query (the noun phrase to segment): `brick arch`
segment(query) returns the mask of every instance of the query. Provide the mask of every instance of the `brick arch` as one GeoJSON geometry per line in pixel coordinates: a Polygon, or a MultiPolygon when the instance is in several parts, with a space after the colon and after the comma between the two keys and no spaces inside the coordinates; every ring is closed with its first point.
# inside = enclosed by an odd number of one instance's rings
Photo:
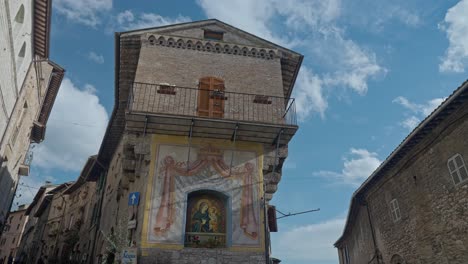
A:
{"type": "Polygon", "coordinates": [[[155,45],[156,44],[156,40],[155,36],[151,35],[148,39],[150,45],[155,45]]]}
{"type": "Polygon", "coordinates": [[[184,40],[180,39],[178,39],[176,45],[177,48],[185,48],[185,44],[184,40]]]}
{"type": "Polygon", "coordinates": [[[161,36],[161,37],[158,38],[157,44],[163,46],[167,45],[166,44],[166,39],[165,38],[161,36]]]}

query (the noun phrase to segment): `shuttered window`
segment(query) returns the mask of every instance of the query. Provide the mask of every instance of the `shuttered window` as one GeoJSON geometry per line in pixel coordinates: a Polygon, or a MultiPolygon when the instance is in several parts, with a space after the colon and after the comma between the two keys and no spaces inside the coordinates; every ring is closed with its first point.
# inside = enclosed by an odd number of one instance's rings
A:
{"type": "Polygon", "coordinates": [[[200,79],[199,83],[198,100],[198,115],[204,117],[219,118],[223,118],[224,114],[224,101],[227,99],[224,93],[224,80],[213,77],[205,77],[200,79]]]}
{"type": "Polygon", "coordinates": [[[223,40],[223,32],[208,30],[204,30],[204,39],[215,40],[219,40],[217,41],[223,40]]]}

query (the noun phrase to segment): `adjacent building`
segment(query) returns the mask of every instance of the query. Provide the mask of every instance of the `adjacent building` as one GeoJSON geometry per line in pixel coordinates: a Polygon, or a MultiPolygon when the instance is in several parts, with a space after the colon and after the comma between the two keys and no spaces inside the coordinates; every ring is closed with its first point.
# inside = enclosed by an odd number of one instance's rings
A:
{"type": "Polygon", "coordinates": [[[59,185],[53,185],[49,184],[40,187],[33,200],[31,204],[26,208],[25,215],[29,217],[25,225],[24,230],[16,256],[17,256],[17,260],[23,263],[35,263],[32,258],[36,257],[41,243],[43,220],[41,223],[38,217],[34,216],[38,213],[40,206],[48,194],[48,192],[56,188],[59,185]]]}
{"type": "Polygon", "coordinates": [[[31,143],[40,143],[44,138],[47,121],[64,74],[64,69],[48,59],[49,55],[51,9],[51,0],[8,0],[0,2],[0,139],[0,227],[6,221],[19,180],[19,176],[27,176],[29,172],[29,166],[32,159],[32,153],[29,149],[31,143]]]}
{"type": "Polygon", "coordinates": [[[345,227],[342,235],[335,244],[338,249],[340,264],[376,263],[403,264],[407,263],[430,264],[463,264],[468,263],[468,174],[467,166],[468,158],[468,81],[463,84],[417,127],[361,186],[353,195],[345,227]]]}
{"type": "Polygon", "coordinates": [[[24,230],[25,225],[28,220],[28,216],[25,213],[27,209],[27,205],[20,205],[16,211],[10,212],[7,222],[5,223],[4,230],[0,238],[0,264],[7,263],[16,259],[16,255],[24,230]]]}
{"type": "Polygon", "coordinates": [[[269,229],[266,219],[268,204],[281,178],[281,167],[287,155],[287,145],[297,130],[294,100],[290,97],[303,57],[299,54],[217,20],[216,19],[116,33],[115,106],[95,164],[96,170],[93,175],[98,181],[97,191],[102,194],[98,203],[96,237],[91,254],[93,263],[117,259],[126,248],[135,248],[139,263],[264,263],[266,258],[270,258],[269,229]]]}
{"type": "Polygon", "coordinates": [[[26,224],[25,232],[18,251],[19,252],[17,260],[26,263],[37,263],[40,259],[45,263],[90,263],[89,254],[95,229],[92,219],[95,214],[97,198],[96,182],[88,177],[92,173],[96,161],[95,156],[91,156],[87,161],[79,176],[75,182],[69,182],[58,185],[46,185],[41,187],[35,197],[32,203],[26,210],[26,214],[30,216],[26,224]]]}

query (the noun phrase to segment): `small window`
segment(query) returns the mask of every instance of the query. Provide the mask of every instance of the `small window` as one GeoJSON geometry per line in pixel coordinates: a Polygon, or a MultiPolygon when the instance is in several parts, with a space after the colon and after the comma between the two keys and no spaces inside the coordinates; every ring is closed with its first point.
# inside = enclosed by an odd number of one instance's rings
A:
{"type": "Polygon", "coordinates": [[[23,58],[25,57],[26,49],[26,42],[24,42],[18,54],[18,57],[23,58]]]}
{"type": "Polygon", "coordinates": [[[17,225],[17,231],[20,227],[20,224],[17,225]]]}
{"type": "Polygon", "coordinates": [[[223,40],[223,32],[208,30],[204,30],[204,39],[215,40],[219,41],[223,40]]]}
{"type": "Polygon", "coordinates": [[[455,185],[457,185],[463,182],[468,180],[468,174],[463,158],[460,154],[456,154],[448,160],[448,168],[455,185]]]}
{"type": "Polygon", "coordinates": [[[21,25],[24,21],[25,13],[25,9],[23,4],[22,4],[19,9],[16,15],[14,20],[16,21],[14,22],[21,23],[21,25]]]}
{"type": "Polygon", "coordinates": [[[394,222],[396,222],[401,219],[401,211],[400,213],[399,205],[397,199],[393,199],[390,203],[391,212],[392,216],[394,222]]]}
{"type": "Polygon", "coordinates": [[[16,242],[15,241],[16,237],[13,237],[12,242],[12,244],[16,242]]]}

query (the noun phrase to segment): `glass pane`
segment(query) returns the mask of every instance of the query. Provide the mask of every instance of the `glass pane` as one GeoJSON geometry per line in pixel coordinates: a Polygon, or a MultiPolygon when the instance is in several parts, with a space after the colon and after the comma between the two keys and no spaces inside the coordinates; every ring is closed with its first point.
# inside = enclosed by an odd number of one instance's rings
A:
{"type": "Polygon", "coordinates": [[[450,172],[453,172],[455,169],[454,160],[450,160],[448,163],[449,168],[450,172]]]}
{"type": "Polygon", "coordinates": [[[461,169],[460,167],[460,172],[459,170],[461,178],[463,181],[468,179],[468,175],[466,169],[466,167],[462,167],[461,169]]]}
{"type": "Polygon", "coordinates": [[[455,158],[456,165],[459,167],[463,165],[463,163],[462,159],[460,155],[457,155],[455,158]]]}
{"type": "Polygon", "coordinates": [[[453,179],[455,184],[457,184],[461,181],[460,180],[458,176],[457,172],[453,172],[451,175],[453,179]]]}

